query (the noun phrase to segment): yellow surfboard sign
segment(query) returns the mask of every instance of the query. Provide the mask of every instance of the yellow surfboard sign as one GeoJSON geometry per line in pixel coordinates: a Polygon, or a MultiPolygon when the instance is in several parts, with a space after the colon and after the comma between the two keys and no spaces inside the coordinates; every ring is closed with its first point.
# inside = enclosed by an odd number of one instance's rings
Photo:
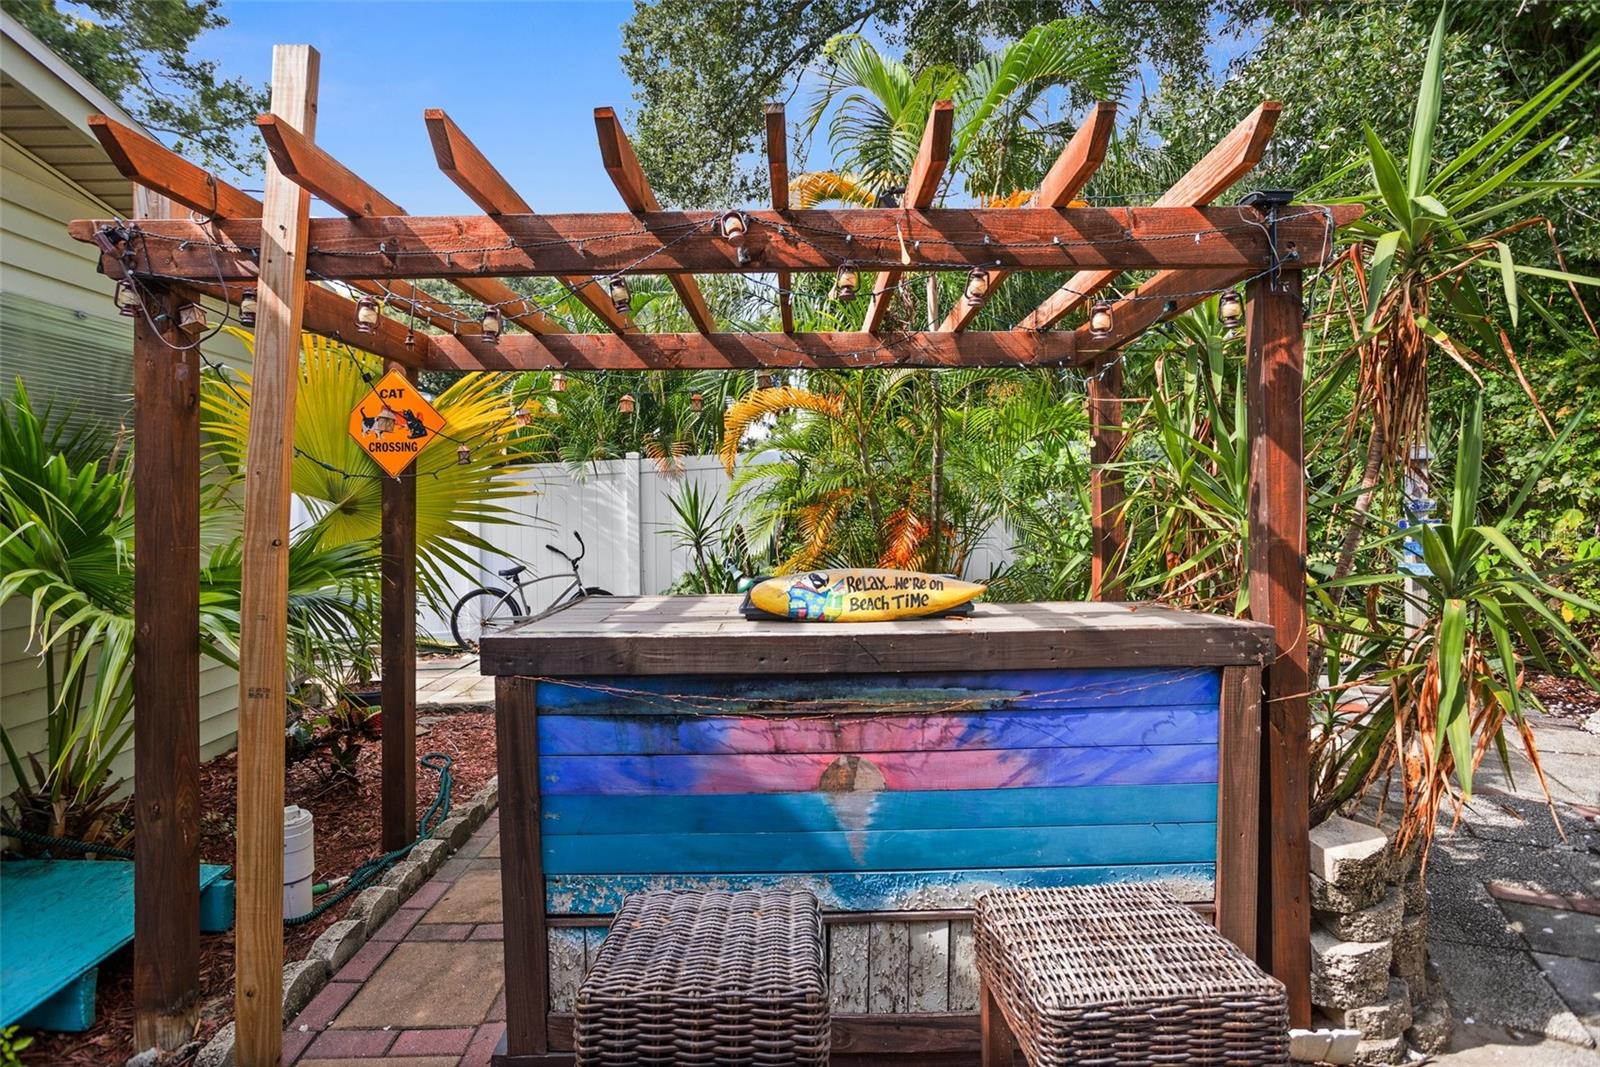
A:
{"type": "Polygon", "coordinates": [[[751,605],[769,614],[798,621],[825,622],[869,622],[922,617],[946,613],[972,600],[984,592],[985,586],[945,576],[889,569],[833,569],[768,579],[750,590],[751,605]]]}

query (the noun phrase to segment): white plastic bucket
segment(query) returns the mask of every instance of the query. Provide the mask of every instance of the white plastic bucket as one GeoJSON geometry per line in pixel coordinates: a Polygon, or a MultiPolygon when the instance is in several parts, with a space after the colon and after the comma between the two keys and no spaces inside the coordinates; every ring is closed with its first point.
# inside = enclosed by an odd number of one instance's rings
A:
{"type": "Polygon", "coordinates": [[[311,813],[295,805],[289,805],[284,808],[284,869],[283,906],[285,918],[291,918],[306,914],[313,906],[312,879],[314,864],[314,821],[311,813]]]}

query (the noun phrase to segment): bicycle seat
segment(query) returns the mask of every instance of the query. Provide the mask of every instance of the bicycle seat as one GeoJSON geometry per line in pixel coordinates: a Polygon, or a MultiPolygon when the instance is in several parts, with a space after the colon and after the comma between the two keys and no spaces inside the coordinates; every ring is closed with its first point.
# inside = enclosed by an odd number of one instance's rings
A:
{"type": "Polygon", "coordinates": [[[496,571],[496,574],[509,581],[515,581],[517,577],[527,569],[525,565],[517,565],[512,567],[496,571]]]}

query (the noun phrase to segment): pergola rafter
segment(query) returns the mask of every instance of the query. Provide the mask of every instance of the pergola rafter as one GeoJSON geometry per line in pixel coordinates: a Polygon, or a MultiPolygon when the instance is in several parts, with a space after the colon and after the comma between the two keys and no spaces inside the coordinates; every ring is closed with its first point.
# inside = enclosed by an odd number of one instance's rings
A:
{"type": "MultiPolygon", "coordinates": [[[[1218,902],[1218,924],[1287,984],[1296,1023],[1309,1017],[1303,484],[1298,416],[1302,385],[1299,277],[1331,257],[1334,229],[1360,214],[1351,206],[1206,206],[1259,161],[1280,107],[1265,102],[1151,207],[1067,207],[1104,157],[1115,112],[1100,104],[1065,148],[1027,208],[931,208],[948,159],[952,109],[934,106],[901,205],[886,209],[791,209],[783,108],[769,107],[766,126],[773,208],[740,212],[743,233],[722,234],[722,212],[662,211],[612,110],[594,112],[601,156],[626,212],[537,215],[442,110],[424,114],[438,165],[485,214],[413,218],[314,144],[318,55],[305,45],[275,51],[272,112],[258,123],[272,156],[263,203],[130,130],[98,117],[91,126],[130,180],[202,216],[74,221],[71,236],[100,246],[104,272],[139,287],[153,316],[134,338],[143,428],[191,409],[192,361],[173,363],[175,304],[194,292],[237,303],[246,287],[258,289],[256,360],[246,487],[240,713],[238,1056],[244,1067],[275,1063],[280,1040],[282,724],[287,526],[295,383],[301,329],[342,340],[411,370],[637,370],[916,367],[1086,367],[1093,433],[1094,595],[1116,598],[1122,491],[1111,466],[1122,443],[1119,351],[1151,325],[1243,280],[1249,284],[1247,349],[1252,448],[1250,587],[1252,615],[1277,629],[1279,658],[1267,668],[1262,717],[1267,736],[1259,869],[1217,871],[1237,895],[1218,902]],[[891,297],[905,272],[988,270],[990,294],[1012,271],[1078,272],[1020,325],[1000,332],[966,331],[981,303],[952,309],[935,330],[882,331],[891,297]],[[861,330],[796,333],[788,285],[794,272],[835,272],[844,266],[878,273],[861,330]],[[719,331],[694,274],[777,274],[781,332],[719,331]],[[697,332],[647,334],[615,307],[601,278],[662,273],[681,297],[697,332]],[[607,333],[571,333],[507,287],[503,277],[555,276],[606,323],[607,333]],[[492,341],[409,283],[444,278],[524,328],[492,341]],[[1115,306],[1111,330],[1049,329],[1123,271],[1157,272],[1115,306]],[[391,314],[357,333],[354,301],[314,279],[390,296],[445,333],[416,332],[391,314]],[[346,217],[310,218],[312,192],[346,217]]],[[[136,583],[136,679],[167,678],[164,690],[140,689],[140,730],[170,728],[158,698],[189,710],[199,674],[187,589],[150,581],[136,583]]],[[[550,1051],[543,974],[545,918],[536,857],[504,865],[507,892],[506,967],[534,977],[507,990],[508,1053],[532,1063],[550,1051]]],[[[141,434],[136,486],[142,525],[184,544],[198,510],[194,419],[179,435],[141,434]]],[[[385,481],[383,553],[384,679],[412,655],[395,635],[415,611],[415,483],[385,481]]],[[[385,684],[385,757],[385,847],[411,833],[414,744],[405,683],[385,684]]],[[[186,877],[193,850],[162,830],[140,835],[140,893],[186,877]]],[[[178,1035],[193,1007],[164,982],[136,987],[140,1033],[178,1035]]],[[[197,771],[156,743],[135,746],[141,781],[176,776],[171,788],[185,796],[197,771]]],[[[171,922],[188,923],[194,903],[184,896],[171,922]]],[[[135,934],[148,948],[154,927],[135,934]]]]}

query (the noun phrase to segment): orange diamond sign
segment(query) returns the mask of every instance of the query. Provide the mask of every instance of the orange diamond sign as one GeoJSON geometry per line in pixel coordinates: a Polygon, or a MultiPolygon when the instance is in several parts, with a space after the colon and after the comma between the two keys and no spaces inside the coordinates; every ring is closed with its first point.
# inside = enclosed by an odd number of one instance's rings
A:
{"type": "Polygon", "coordinates": [[[418,456],[444,425],[444,419],[417,390],[414,384],[398,371],[390,370],[351,412],[349,431],[370,457],[392,476],[398,477],[418,456]]]}

